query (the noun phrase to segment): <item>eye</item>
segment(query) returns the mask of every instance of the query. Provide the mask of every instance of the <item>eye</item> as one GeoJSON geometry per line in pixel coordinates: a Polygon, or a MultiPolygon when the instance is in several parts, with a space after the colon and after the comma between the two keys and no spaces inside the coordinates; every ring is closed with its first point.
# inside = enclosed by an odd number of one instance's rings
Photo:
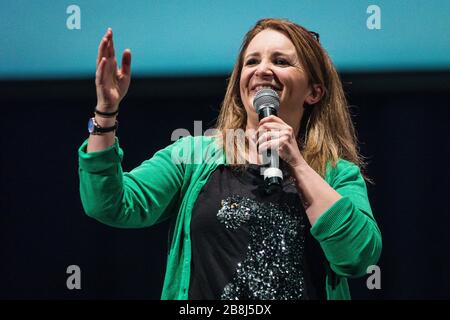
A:
{"type": "Polygon", "coordinates": [[[289,65],[289,63],[286,59],[282,58],[276,58],[275,61],[276,64],[283,65],[289,65]]]}
{"type": "Polygon", "coordinates": [[[257,60],[253,58],[252,58],[248,60],[247,60],[245,64],[246,65],[252,65],[257,63],[257,60]]]}

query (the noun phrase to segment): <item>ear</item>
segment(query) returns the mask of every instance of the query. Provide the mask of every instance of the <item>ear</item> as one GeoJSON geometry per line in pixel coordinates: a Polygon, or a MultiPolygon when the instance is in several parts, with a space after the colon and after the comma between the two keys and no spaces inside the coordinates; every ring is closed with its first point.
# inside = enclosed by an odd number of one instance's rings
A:
{"type": "Polygon", "coordinates": [[[310,89],[310,91],[305,100],[305,103],[309,105],[313,105],[320,101],[323,96],[324,93],[321,85],[319,84],[314,84],[310,89]]]}

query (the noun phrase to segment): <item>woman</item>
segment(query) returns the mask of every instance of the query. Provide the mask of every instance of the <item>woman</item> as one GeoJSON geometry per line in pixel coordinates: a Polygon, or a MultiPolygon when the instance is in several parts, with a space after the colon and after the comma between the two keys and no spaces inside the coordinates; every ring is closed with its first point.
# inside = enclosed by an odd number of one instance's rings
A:
{"type": "Polygon", "coordinates": [[[381,235],[370,208],[354,131],[339,78],[333,65],[319,42],[318,35],[286,20],[262,19],[247,33],[231,76],[216,127],[217,133],[212,136],[182,138],[160,151],[129,173],[123,173],[120,164],[122,152],[115,137],[114,129],[119,103],[127,91],[130,80],[131,53],[128,49],[123,54],[121,70],[116,70],[111,30],[108,30],[99,47],[96,81],[98,101],[95,118],[98,127],[111,128],[92,133],[79,149],[81,198],[86,214],[106,224],[119,227],[146,227],[172,217],[171,239],[162,299],[350,299],[347,278],[364,275],[368,266],[377,263],[381,250],[381,235]],[[263,153],[269,149],[279,152],[284,178],[281,191],[273,194],[263,193],[263,178],[260,173],[263,153]],[[253,99],[257,91],[267,86],[279,94],[280,106],[278,115],[259,120],[253,106],[253,99]],[[235,139],[226,134],[231,130],[244,132],[244,139],[235,139]],[[194,150],[201,150],[201,161],[193,161],[194,150]]]}

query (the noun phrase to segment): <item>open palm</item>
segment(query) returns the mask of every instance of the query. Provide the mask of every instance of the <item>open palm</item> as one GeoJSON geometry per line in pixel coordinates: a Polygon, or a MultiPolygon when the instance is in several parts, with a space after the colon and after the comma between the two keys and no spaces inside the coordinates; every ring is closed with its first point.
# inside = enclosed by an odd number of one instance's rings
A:
{"type": "Polygon", "coordinates": [[[112,30],[109,28],[99,45],[97,61],[96,81],[97,103],[97,108],[109,112],[117,110],[119,104],[127,92],[130,84],[131,76],[131,51],[127,49],[123,51],[121,69],[118,69],[114,50],[112,30]]]}

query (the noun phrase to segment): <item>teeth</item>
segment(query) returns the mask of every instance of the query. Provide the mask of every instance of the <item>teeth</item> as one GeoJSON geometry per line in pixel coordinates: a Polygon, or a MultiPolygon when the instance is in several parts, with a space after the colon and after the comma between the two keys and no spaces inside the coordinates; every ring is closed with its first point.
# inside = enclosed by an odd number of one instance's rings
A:
{"type": "Polygon", "coordinates": [[[266,88],[278,91],[275,87],[269,86],[258,86],[254,89],[257,91],[262,90],[260,89],[264,89],[266,88]]]}

